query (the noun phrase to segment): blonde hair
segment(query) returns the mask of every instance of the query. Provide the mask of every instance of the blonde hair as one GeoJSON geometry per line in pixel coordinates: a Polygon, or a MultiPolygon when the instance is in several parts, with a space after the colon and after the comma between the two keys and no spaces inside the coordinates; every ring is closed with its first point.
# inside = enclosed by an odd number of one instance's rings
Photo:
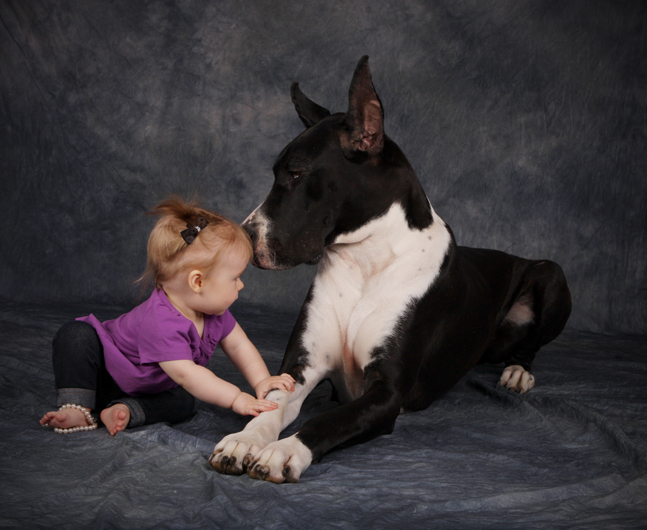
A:
{"type": "Polygon", "coordinates": [[[188,202],[174,195],[161,202],[148,213],[160,217],[150,234],[147,249],[147,264],[145,272],[139,280],[146,286],[152,283],[157,287],[174,276],[183,269],[198,269],[208,273],[224,255],[235,250],[239,250],[247,255],[247,259],[251,259],[253,252],[251,239],[245,230],[238,224],[222,216],[201,207],[197,201],[188,202]],[[198,234],[190,245],[185,241],[181,233],[189,224],[196,225],[198,217],[203,217],[208,223],[198,234]]]}

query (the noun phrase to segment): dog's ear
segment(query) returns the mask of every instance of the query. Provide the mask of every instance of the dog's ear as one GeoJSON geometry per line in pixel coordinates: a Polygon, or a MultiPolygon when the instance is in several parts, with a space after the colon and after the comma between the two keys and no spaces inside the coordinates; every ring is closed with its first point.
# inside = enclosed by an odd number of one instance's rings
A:
{"type": "Polygon", "coordinates": [[[328,110],[318,105],[305,96],[299,87],[298,82],[293,82],[290,89],[291,99],[300,118],[308,129],[331,114],[328,110]]]}
{"type": "Polygon", "coordinates": [[[348,138],[342,138],[342,145],[346,151],[356,152],[360,151],[373,155],[379,154],[382,150],[384,143],[383,123],[384,119],[382,104],[373,86],[368,63],[368,56],[363,56],[359,62],[354,73],[349,92],[349,108],[345,118],[345,123],[349,131],[348,138]]]}

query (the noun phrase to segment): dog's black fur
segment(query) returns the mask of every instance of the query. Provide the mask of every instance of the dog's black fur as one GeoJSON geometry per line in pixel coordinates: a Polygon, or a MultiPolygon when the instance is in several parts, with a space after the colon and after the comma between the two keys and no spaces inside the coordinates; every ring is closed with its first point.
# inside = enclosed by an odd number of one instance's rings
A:
{"type": "MultiPolygon", "coordinates": [[[[350,86],[349,111],[333,115],[304,96],[295,82],[291,91],[295,107],[307,130],[283,149],[274,166],[275,182],[265,202],[244,223],[255,244],[254,263],[261,268],[286,269],[299,264],[321,262],[319,272],[292,333],[280,371],[292,374],[303,391],[287,401],[288,415],[272,421],[270,413],[264,413],[237,436],[233,434],[217,446],[211,461],[215,468],[224,473],[239,473],[246,469],[252,477],[276,481],[297,480],[304,469],[335,447],[360,442],[391,431],[400,412],[421,410],[454,385],[477,362],[505,363],[507,368],[500,383],[524,393],[535,383],[529,372],[536,352],[560,334],[571,312],[570,294],[561,267],[550,261],[525,260],[499,251],[458,247],[450,230],[434,212],[412,168],[400,148],[383,133],[383,108],[372,84],[366,56],[359,62],[350,86]],[[352,325],[342,320],[347,312],[361,325],[380,327],[382,322],[370,323],[373,313],[365,308],[369,296],[376,296],[373,275],[387,275],[395,262],[403,267],[418,240],[424,243],[419,250],[436,256],[437,264],[429,267],[427,283],[394,309],[392,329],[367,352],[355,350],[348,338],[352,325]],[[369,238],[354,237],[367,227],[379,226],[390,213],[402,210],[402,223],[393,225],[412,241],[404,255],[393,254],[387,261],[375,256],[372,272],[356,276],[367,294],[358,295],[349,307],[341,305],[328,314],[328,307],[335,303],[330,291],[342,283],[348,267],[359,266],[367,256],[361,253],[369,238]],[[305,423],[291,439],[262,438],[260,418],[276,432],[295,416],[306,394],[323,377],[330,377],[350,401],[305,423]],[[340,351],[324,350],[311,337],[326,338],[328,333],[340,333],[340,351]],[[325,322],[325,314],[336,322],[325,322]]],[[[371,246],[378,254],[390,243],[388,230],[370,232],[371,246]]],[[[380,276],[385,289],[399,284],[400,278],[380,276]]]]}

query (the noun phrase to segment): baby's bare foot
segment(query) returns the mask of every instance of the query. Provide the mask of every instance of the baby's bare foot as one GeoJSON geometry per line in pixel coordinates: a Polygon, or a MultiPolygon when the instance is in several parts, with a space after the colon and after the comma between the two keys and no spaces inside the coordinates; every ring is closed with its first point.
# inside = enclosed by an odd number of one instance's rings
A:
{"type": "Polygon", "coordinates": [[[124,403],[116,403],[115,405],[103,410],[100,414],[101,419],[111,435],[115,435],[116,433],[124,430],[128,424],[130,419],[130,410],[124,403]]]}
{"type": "Polygon", "coordinates": [[[83,412],[75,408],[66,408],[56,411],[51,411],[45,414],[39,423],[44,426],[48,426],[56,428],[69,428],[86,426],[88,423],[83,412]]]}

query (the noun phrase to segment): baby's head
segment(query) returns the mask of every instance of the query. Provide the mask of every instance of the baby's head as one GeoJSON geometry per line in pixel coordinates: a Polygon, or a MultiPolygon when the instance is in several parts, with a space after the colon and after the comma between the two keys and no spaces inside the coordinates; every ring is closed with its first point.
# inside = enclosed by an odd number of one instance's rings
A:
{"type": "Polygon", "coordinates": [[[195,202],[187,202],[175,195],[159,203],[150,213],[160,217],[150,235],[148,243],[147,267],[142,279],[152,281],[158,288],[181,272],[199,269],[206,275],[217,267],[222,260],[233,253],[243,256],[247,260],[251,259],[253,252],[251,240],[246,231],[231,220],[202,208],[195,202]]]}

